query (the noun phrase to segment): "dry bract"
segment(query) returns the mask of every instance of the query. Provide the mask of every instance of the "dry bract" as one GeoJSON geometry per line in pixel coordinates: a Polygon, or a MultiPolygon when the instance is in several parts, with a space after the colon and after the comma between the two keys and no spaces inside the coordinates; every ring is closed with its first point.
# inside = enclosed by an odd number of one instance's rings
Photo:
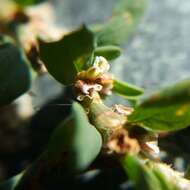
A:
{"type": "Polygon", "coordinates": [[[115,132],[113,136],[110,139],[107,144],[107,147],[109,151],[114,152],[118,154],[138,154],[140,150],[140,147],[137,140],[133,138],[130,138],[128,132],[124,129],[122,128],[115,132]]]}

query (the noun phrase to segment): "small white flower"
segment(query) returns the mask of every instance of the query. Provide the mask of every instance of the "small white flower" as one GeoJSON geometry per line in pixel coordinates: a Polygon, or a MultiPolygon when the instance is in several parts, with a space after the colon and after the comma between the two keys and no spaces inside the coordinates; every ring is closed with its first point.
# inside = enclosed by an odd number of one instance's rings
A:
{"type": "Polygon", "coordinates": [[[156,157],[157,156],[158,156],[160,152],[160,150],[158,146],[158,142],[156,141],[150,141],[145,143],[151,150],[152,148],[152,150],[156,157]]]}
{"type": "Polygon", "coordinates": [[[102,74],[108,72],[108,71],[110,68],[110,66],[108,62],[105,58],[101,56],[97,56],[95,59],[93,66],[93,68],[95,68],[98,73],[102,74]]]}

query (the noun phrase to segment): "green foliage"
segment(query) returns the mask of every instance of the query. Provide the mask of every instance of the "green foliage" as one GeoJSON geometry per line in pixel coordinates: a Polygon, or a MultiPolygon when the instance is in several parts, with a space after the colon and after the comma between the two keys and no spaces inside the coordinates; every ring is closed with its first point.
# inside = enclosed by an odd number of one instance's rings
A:
{"type": "MultiPolygon", "coordinates": [[[[58,81],[64,85],[71,85],[71,91],[67,91],[66,95],[55,101],[57,106],[63,106],[59,102],[70,103],[70,99],[74,99],[70,92],[73,90],[75,97],[80,103],[74,101],[71,105],[71,112],[69,116],[65,118],[65,111],[62,119],[62,113],[58,110],[47,113],[56,113],[51,121],[55,130],[50,134],[52,130],[47,127],[48,138],[50,137],[47,147],[43,152],[28,168],[20,180],[22,174],[0,184],[0,189],[4,190],[23,189],[45,189],[49,184],[51,185],[61,181],[66,178],[75,177],[82,172],[89,169],[92,162],[95,169],[104,170],[104,159],[109,157],[111,163],[120,160],[125,171],[137,190],[177,190],[172,181],[169,182],[165,175],[161,172],[154,161],[149,159],[155,159],[155,157],[147,156],[158,152],[153,143],[157,141],[157,132],[164,131],[173,131],[182,129],[190,125],[190,80],[183,81],[171,87],[162,90],[154,94],[135,107],[133,113],[128,115],[134,109],[121,105],[116,105],[109,107],[104,104],[101,98],[110,94],[110,91],[122,96],[130,102],[134,103],[138,102],[139,98],[143,93],[143,89],[135,86],[112,78],[109,72],[109,66],[106,60],[100,58],[96,60],[95,56],[102,56],[111,61],[119,57],[122,53],[120,46],[126,42],[132,34],[138,23],[146,7],[148,0],[118,0],[113,10],[112,17],[106,22],[89,29],[84,26],[64,36],[59,41],[53,42],[45,42],[39,41],[39,49],[40,57],[44,63],[49,73],[58,81]],[[146,159],[140,157],[142,152],[147,152],[143,155],[146,159]],[[137,156],[128,155],[134,151],[137,156]],[[93,163],[99,154],[100,159],[93,163]],[[77,73],[83,71],[79,74],[75,84],[77,73]],[[44,180],[48,182],[44,186],[44,180]]],[[[26,59],[22,52],[10,38],[0,36],[0,106],[8,104],[27,91],[30,86],[30,74],[26,59]]],[[[24,7],[44,1],[45,0],[14,0],[21,6],[17,16],[24,11],[24,7]]],[[[33,64],[38,64],[38,53],[33,46],[30,52],[26,52],[32,63],[33,64]]],[[[8,31],[19,41],[18,33],[8,31]]],[[[41,123],[40,119],[45,117],[41,117],[35,119],[34,123],[41,123]]],[[[20,22],[15,22],[15,28],[19,27],[20,22]]],[[[10,25],[16,21],[10,19],[10,25]]],[[[189,178],[188,170],[185,177],[189,178]]],[[[46,113],[46,107],[41,111],[46,113]]],[[[46,125],[41,127],[46,130],[46,125]]],[[[5,25],[7,21],[0,24],[5,25]]],[[[10,27],[5,27],[7,31],[10,27]]],[[[30,25],[30,19],[27,24],[30,25]]],[[[35,31],[35,23],[33,27],[35,31]]]]}
{"type": "Polygon", "coordinates": [[[123,16],[118,16],[114,17],[102,26],[96,33],[97,38],[97,42],[98,46],[113,45],[119,45],[124,43],[128,38],[132,30],[132,24],[130,20],[130,16],[129,18],[128,15],[121,15],[123,16]]]}
{"type": "Polygon", "coordinates": [[[135,0],[137,1],[131,0],[117,0],[113,14],[113,15],[109,21],[108,22],[101,25],[97,28],[96,27],[94,31],[95,33],[97,38],[97,42],[98,46],[111,45],[121,45],[125,43],[131,35],[137,25],[138,22],[144,12],[145,8],[147,4],[148,0],[135,0]]]}
{"type": "Polygon", "coordinates": [[[83,27],[78,30],[71,33],[65,36],[60,40],[56,42],[46,43],[44,42],[40,42],[40,54],[41,58],[43,61],[49,72],[54,78],[63,84],[69,84],[73,83],[76,76],[77,71],[80,67],[81,69],[87,61],[91,56],[92,53],[94,49],[94,39],[93,34],[85,27],[83,27]]]}
{"type": "Polygon", "coordinates": [[[177,190],[177,187],[173,187],[175,186],[165,178],[158,169],[152,168],[142,162],[136,157],[129,155],[124,159],[122,160],[122,164],[130,179],[134,183],[136,190],[177,190]]]}
{"type": "Polygon", "coordinates": [[[65,155],[64,161],[64,165],[72,171],[76,172],[81,171],[87,168],[93,161],[99,153],[102,145],[102,140],[101,136],[94,126],[89,123],[88,119],[84,110],[78,103],[73,103],[71,116],[67,120],[60,124],[59,128],[56,128],[50,140],[48,147],[48,156],[50,160],[55,160],[62,156],[60,155],[65,155]]]}
{"type": "Polygon", "coordinates": [[[0,73],[0,105],[5,105],[10,103],[15,99],[24,93],[29,89],[31,80],[30,78],[30,74],[29,69],[27,65],[27,61],[24,55],[21,50],[17,47],[15,45],[10,39],[1,37],[0,40],[0,68],[1,66],[0,73]]]}
{"type": "Polygon", "coordinates": [[[151,171],[143,164],[136,158],[132,156],[129,155],[123,160],[122,164],[127,173],[129,177],[134,183],[136,190],[156,190],[161,190],[160,185],[158,181],[151,171]]]}
{"type": "Polygon", "coordinates": [[[149,1],[150,0],[119,0],[116,4],[114,10],[114,14],[118,14],[117,15],[126,13],[126,12],[130,14],[134,22],[138,22],[138,21],[141,17],[143,15],[144,11],[146,8],[149,1]]]}
{"type": "Polygon", "coordinates": [[[122,52],[121,48],[120,48],[116,46],[109,45],[107,46],[100,46],[95,49],[94,54],[96,56],[102,56],[106,58],[108,60],[113,60],[120,56],[121,54],[121,50],[122,52]]]}
{"type": "Polygon", "coordinates": [[[140,88],[133,85],[129,84],[128,83],[117,80],[114,80],[114,84],[113,91],[114,92],[122,96],[127,99],[131,100],[135,100],[136,99],[141,95],[143,94],[143,89],[140,88]]]}
{"type": "Polygon", "coordinates": [[[171,87],[167,88],[164,89],[157,93],[156,93],[139,105],[135,110],[129,117],[129,121],[136,124],[149,129],[159,131],[172,131],[181,129],[187,127],[190,123],[190,87],[190,81],[186,80],[179,83],[171,87]]]}
{"type": "Polygon", "coordinates": [[[160,173],[162,172],[157,169],[153,169],[153,172],[155,176],[156,176],[160,183],[161,188],[164,190],[179,190],[179,188],[178,188],[170,182],[169,182],[165,179],[164,174],[160,173]]]}

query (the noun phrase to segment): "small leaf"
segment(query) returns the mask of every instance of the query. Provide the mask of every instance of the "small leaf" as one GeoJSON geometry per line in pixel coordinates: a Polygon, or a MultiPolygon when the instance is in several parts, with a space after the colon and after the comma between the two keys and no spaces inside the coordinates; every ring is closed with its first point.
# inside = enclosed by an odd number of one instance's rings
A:
{"type": "Polygon", "coordinates": [[[130,34],[133,28],[132,25],[133,27],[132,21],[131,21],[129,16],[127,15],[122,15],[120,16],[116,16],[114,17],[106,23],[95,33],[97,37],[97,42],[98,46],[113,45],[119,45],[124,44],[124,42],[128,40],[130,34]]]}
{"type": "Polygon", "coordinates": [[[76,76],[78,67],[82,67],[90,57],[94,49],[94,40],[93,35],[87,28],[83,27],[78,30],[71,33],[65,36],[60,40],[56,42],[47,43],[43,42],[40,42],[40,52],[41,58],[47,68],[49,72],[55,79],[63,84],[69,84],[73,83],[76,76]],[[79,66],[75,64],[80,64],[80,66],[79,66]]]}
{"type": "Polygon", "coordinates": [[[162,190],[162,188],[160,186],[159,182],[152,172],[151,171],[146,165],[141,163],[136,157],[129,155],[122,161],[122,164],[129,177],[130,180],[134,183],[135,187],[136,190],[162,190]]]}
{"type": "Polygon", "coordinates": [[[152,105],[152,104],[156,103],[156,105],[169,105],[178,102],[189,102],[190,100],[190,80],[187,79],[177,83],[177,84],[167,87],[154,94],[147,100],[143,103],[146,104],[148,107],[148,104],[152,105]]]}
{"type": "Polygon", "coordinates": [[[97,37],[97,42],[98,46],[111,45],[121,45],[125,43],[131,35],[139,22],[140,19],[143,14],[148,1],[149,0],[118,0],[116,3],[113,14],[110,20],[107,22],[103,24],[98,26],[98,28],[92,29],[96,35],[97,37]]]}
{"type": "Polygon", "coordinates": [[[190,123],[190,81],[186,80],[179,83],[171,87],[166,88],[157,93],[156,93],[146,100],[143,103],[136,107],[135,111],[128,117],[129,122],[134,123],[141,126],[152,130],[161,131],[172,131],[181,129],[187,127],[190,123]]]}
{"type": "Polygon", "coordinates": [[[114,84],[113,91],[114,92],[126,98],[127,99],[137,99],[137,97],[143,94],[143,89],[140,88],[130,84],[117,80],[114,80],[114,84]]]}
{"type": "Polygon", "coordinates": [[[163,174],[159,170],[155,168],[154,170],[153,168],[153,172],[154,174],[157,178],[158,180],[159,178],[160,184],[163,190],[181,190],[175,186],[172,182],[167,180],[163,174]]]}
{"type": "MultiPolygon", "coordinates": [[[[147,164],[143,161],[134,156],[130,155],[127,156],[127,157],[122,160],[122,164],[129,177],[129,178],[134,184],[136,189],[139,190],[180,190],[176,185],[174,180],[180,180],[182,181],[181,177],[179,177],[179,179],[174,175],[172,176],[171,172],[166,174],[161,173],[161,170],[157,167],[156,166],[157,163],[153,163],[151,162],[147,163],[147,164]]],[[[166,171],[164,172],[167,172],[167,168],[166,166],[166,171]]],[[[179,174],[177,175],[180,176],[179,174]]]]}
{"type": "Polygon", "coordinates": [[[137,22],[143,14],[145,9],[146,9],[147,5],[149,1],[150,0],[134,0],[136,1],[132,0],[118,0],[114,8],[114,14],[122,14],[126,12],[130,13],[132,17],[132,19],[136,21],[137,22]]]}
{"type": "Polygon", "coordinates": [[[64,163],[67,168],[71,171],[77,172],[86,169],[94,160],[99,153],[102,145],[102,139],[100,133],[96,129],[96,128],[89,123],[88,119],[84,110],[78,103],[74,103],[72,107],[72,115],[57,128],[50,139],[48,150],[49,159],[52,160],[58,159],[60,157],[65,155],[64,163]]]}
{"type": "Polygon", "coordinates": [[[106,58],[107,60],[111,60],[115,59],[121,55],[121,48],[120,48],[116,46],[111,46],[112,45],[108,46],[101,46],[96,48],[94,53],[96,57],[97,56],[102,56],[106,58]]]}
{"type": "Polygon", "coordinates": [[[0,37],[0,68],[1,66],[0,73],[0,106],[5,105],[10,103],[15,99],[27,91],[30,87],[31,78],[29,69],[27,65],[27,61],[22,52],[11,41],[11,40],[5,37],[0,37]]]}

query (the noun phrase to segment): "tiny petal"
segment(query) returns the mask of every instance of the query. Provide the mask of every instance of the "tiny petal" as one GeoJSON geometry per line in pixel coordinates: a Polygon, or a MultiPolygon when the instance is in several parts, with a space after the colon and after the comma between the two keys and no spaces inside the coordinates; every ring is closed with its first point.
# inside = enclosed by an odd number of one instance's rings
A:
{"type": "Polygon", "coordinates": [[[97,91],[101,91],[102,87],[101,85],[97,84],[87,84],[85,83],[82,88],[82,92],[85,94],[91,94],[89,93],[93,90],[97,91]]]}
{"type": "Polygon", "coordinates": [[[110,68],[110,66],[108,62],[105,58],[101,56],[97,56],[95,59],[95,61],[93,67],[94,68],[96,68],[97,72],[102,73],[102,74],[108,72],[108,71],[110,68]]]}
{"type": "Polygon", "coordinates": [[[157,141],[152,141],[144,143],[150,148],[150,151],[151,149],[153,153],[157,155],[159,155],[160,152],[157,141]]]}
{"type": "Polygon", "coordinates": [[[119,104],[115,104],[112,109],[113,109],[114,112],[124,115],[128,116],[129,115],[133,112],[134,109],[130,107],[124,106],[119,104]]]}

